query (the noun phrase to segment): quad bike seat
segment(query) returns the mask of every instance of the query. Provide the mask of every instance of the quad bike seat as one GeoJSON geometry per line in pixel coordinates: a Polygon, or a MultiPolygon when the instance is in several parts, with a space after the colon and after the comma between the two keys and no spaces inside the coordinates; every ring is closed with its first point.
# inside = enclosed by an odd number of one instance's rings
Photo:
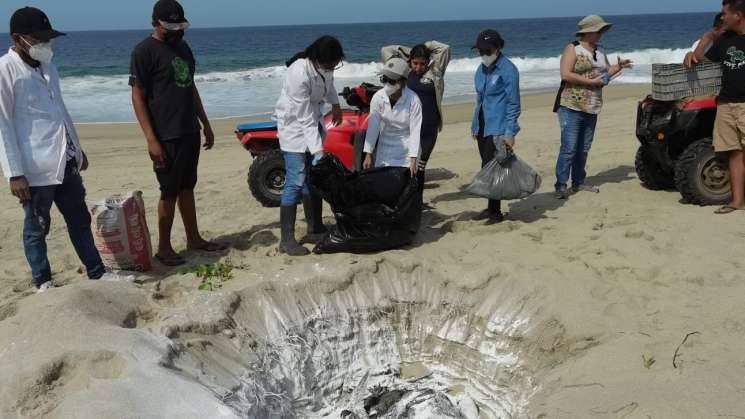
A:
{"type": "Polygon", "coordinates": [[[265,121],[263,122],[257,122],[241,124],[237,125],[237,132],[243,133],[260,131],[275,130],[277,129],[277,123],[274,121],[265,121]]]}

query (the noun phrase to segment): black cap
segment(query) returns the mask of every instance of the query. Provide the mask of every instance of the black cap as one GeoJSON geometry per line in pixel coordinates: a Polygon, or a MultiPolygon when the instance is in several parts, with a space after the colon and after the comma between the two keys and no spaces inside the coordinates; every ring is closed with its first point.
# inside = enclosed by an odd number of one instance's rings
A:
{"type": "Polygon", "coordinates": [[[504,41],[501,36],[496,30],[488,29],[481,32],[478,36],[475,44],[471,49],[480,49],[485,50],[493,48],[497,48],[500,49],[504,47],[504,41]]]}
{"type": "Polygon", "coordinates": [[[45,13],[37,8],[30,7],[26,7],[18,10],[12,15],[10,23],[10,33],[30,36],[42,42],[47,42],[57,37],[67,35],[53,29],[49,20],[45,13]]]}
{"type": "Polygon", "coordinates": [[[158,0],[154,6],[152,18],[154,22],[163,21],[169,23],[183,23],[188,22],[185,16],[185,12],[182,6],[175,0],[158,0]]]}

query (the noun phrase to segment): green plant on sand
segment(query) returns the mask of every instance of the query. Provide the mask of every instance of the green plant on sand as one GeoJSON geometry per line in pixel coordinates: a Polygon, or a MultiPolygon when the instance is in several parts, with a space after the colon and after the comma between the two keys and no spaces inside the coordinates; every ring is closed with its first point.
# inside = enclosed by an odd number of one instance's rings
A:
{"type": "Polygon", "coordinates": [[[222,284],[226,281],[232,278],[233,265],[229,261],[224,263],[222,262],[211,264],[204,264],[195,266],[187,269],[181,274],[194,274],[202,281],[197,289],[205,291],[214,291],[222,287],[222,284]]]}

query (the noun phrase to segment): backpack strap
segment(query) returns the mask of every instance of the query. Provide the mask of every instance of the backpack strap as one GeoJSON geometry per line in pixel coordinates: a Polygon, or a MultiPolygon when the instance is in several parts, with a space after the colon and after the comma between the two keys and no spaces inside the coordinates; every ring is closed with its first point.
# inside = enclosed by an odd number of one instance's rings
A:
{"type": "MultiPolygon", "coordinates": [[[[560,106],[561,100],[561,96],[566,85],[566,83],[562,80],[556,96],[554,105],[553,110],[554,113],[558,112],[560,106]]],[[[581,45],[579,41],[576,40],[571,43],[571,45],[575,46],[581,45]]]]}

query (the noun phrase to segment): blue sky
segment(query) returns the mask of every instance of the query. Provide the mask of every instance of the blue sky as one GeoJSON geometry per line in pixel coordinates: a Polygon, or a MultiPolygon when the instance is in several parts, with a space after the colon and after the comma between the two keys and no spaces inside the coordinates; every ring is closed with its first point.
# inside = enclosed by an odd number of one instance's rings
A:
{"type": "MultiPolygon", "coordinates": [[[[717,0],[627,0],[620,1],[598,0],[374,0],[367,1],[349,0],[183,0],[189,18],[196,27],[211,27],[362,22],[519,18],[587,15],[592,14],[634,14],[695,12],[714,11],[720,8],[721,2],[717,0]]],[[[55,26],[63,30],[136,29],[149,27],[149,17],[155,0],[1,0],[0,13],[6,23],[0,27],[0,32],[6,32],[10,15],[18,8],[28,5],[38,7],[46,11],[55,26]]]]}

